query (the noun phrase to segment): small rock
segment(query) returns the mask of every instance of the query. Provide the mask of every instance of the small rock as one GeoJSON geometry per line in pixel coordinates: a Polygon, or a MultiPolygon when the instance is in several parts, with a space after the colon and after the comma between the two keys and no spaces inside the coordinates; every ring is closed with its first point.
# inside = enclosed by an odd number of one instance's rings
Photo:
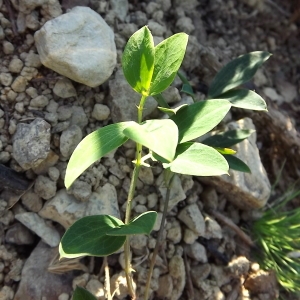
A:
{"type": "Polygon", "coordinates": [[[144,184],[149,185],[153,185],[154,181],[154,176],[151,168],[142,166],[139,173],[139,178],[144,184]]]}
{"type": "Polygon", "coordinates": [[[76,97],[77,95],[76,91],[71,81],[67,78],[60,78],[55,84],[53,90],[54,94],[57,95],[57,96],[66,99],[64,98],[76,97]]]}
{"type": "MultiPolygon", "coordinates": [[[[128,294],[128,290],[127,285],[125,273],[124,271],[123,271],[118,274],[113,275],[111,278],[111,293],[114,293],[114,297],[115,297],[120,300],[125,298],[128,294]]],[[[134,285],[135,287],[135,283],[133,283],[134,285]]]]}
{"type": "Polygon", "coordinates": [[[208,216],[205,217],[205,222],[206,228],[204,236],[207,239],[214,239],[212,238],[220,239],[223,237],[222,230],[221,226],[213,219],[212,219],[208,216]]]}
{"type": "Polygon", "coordinates": [[[18,123],[16,132],[13,137],[13,155],[15,159],[25,171],[31,168],[36,167],[46,158],[50,151],[50,125],[42,119],[37,118],[29,124],[18,123]]]}
{"type": "Polygon", "coordinates": [[[30,106],[39,108],[43,108],[48,105],[49,101],[49,100],[46,96],[42,95],[41,95],[34,98],[30,101],[30,106]]]}
{"type": "Polygon", "coordinates": [[[101,104],[97,104],[99,103],[95,104],[94,108],[92,112],[92,117],[97,120],[100,121],[107,120],[110,114],[110,110],[108,106],[101,104]]]}
{"type": "Polygon", "coordinates": [[[181,99],[180,93],[176,87],[171,86],[166,89],[166,90],[162,92],[162,94],[168,104],[173,104],[179,102],[181,99]]]}
{"type": "Polygon", "coordinates": [[[193,24],[192,20],[188,17],[182,17],[177,20],[176,25],[180,31],[184,32],[188,34],[190,34],[195,30],[195,26],[193,24]]]}
{"type": "Polygon", "coordinates": [[[10,86],[12,82],[13,78],[11,74],[9,73],[0,73],[0,83],[5,86],[10,86]]]}
{"type": "Polygon", "coordinates": [[[37,212],[41,209],[43,205],[43,201],[42,200],[37,194],[30,190],[21,196],[21,199],[22,203],[25,207],[27,209],[32,212],[37,212]]]}
{"type": "Polygon", "coordinates": [[[204,204],[204,205],[206,208],[216,210],[218,207],[218,203],[219,201],[217,193],[215,189],[216,188],[210,187],[212,186],[207,186],[201,194],[201,199],[204,204]]]}
{"type": "Polygon", "coordinates": [[[22,271],[21,279],[14,300],[24,300],[24,295],[29,299],[40,299],[55,300],[63,293],[70,294],[72,290],[71,284],[73,275],[72,272],[65,273],[61,275],[51,273],[47,270],[50,263],[57,254],[57,248],[51,248],[44,243],[40,242],[35,249],[31,252],[30,256],[26,261],[22,271]]]}
{"type": "Polygon", "coordinates": [[[80,106],[72,106],[72,114],[70,122],[71,125],[76,125],[80,127],[82,130],[88,123],[88,119],[82,107],[80,106]]]}
{"type": "Polygon", "coordinates": [[[206,279],[207,279],[210,274],[211,270],[211,265],[207,263],[203,264],[202,264],[194,266],[191,269],[191,277],[192,281],[197,288],[201,288],[201,283],[206,279]]]}
{"type": "Polygon", "coordinates": [[[166,27],[163,26],[153,20],[149,20],[148,22],[148,26],[153,36],[163,37],[163,35],[164,35],[166,31],[166,27]]]}
{"type": "Polygon", "coordinates": [[[47,156],[38,166],[32,168],[35,173],[36,174],[40,175],[47,174],[48,171],[50,167],[55,166],[59,159],[59,156],[53,151],[51,149],[47,156]]]}
{"type": "Polygon", "coordinates": [[[79,126],[75,125],[72,125],[67,129],[63,132],[60,138],[60,151],[63,156],[67,158],[70,157],[73,152],[82,139],[82,132],[79,126]]]}
{"type": "Polygon", "coordinates": [[[227,284],[231,281],[231,277],[227,274],[222,266],[217,266],[213,264],[211,266],[211,275],[215,280],[217,284],[218,287],[222,287],[223,285],[227,284]]]}
{"type": "MultiPolygon", "coordinates": [[[[171,211],[178,203],[186,198],[186,196],[182,187],[180,177],[176,174],[175,174],[171,184],[170,197],[168,207],[168,211],[171,211]]],[[[158,178],[157,177],[156,183],[163,198],[163,201],[161,201],[161,211],[165,200],[166,196],[167,189],[165,186],[164,179],[164,175],[162,172],[158,178]]]]}
{"type": "Polygon", "coordinates": [[[27,83],[27,79],[26,78],[22,76],[18,76],[14,81],[11,86],[11,87],[15,92],[20,93],[25,91],[27,83]]]}
{"type": "Polygon", "coordinates": [[[36,180],[34,186],[34,191],[37,195],[46,200],[47,200],[55,196],[57,187],[56,186],[56,182],[52,181],[49,177],[41,175],[39,175],[36,180]]]}
{"type": "Polygon", "coordinates": [[[56,182],[59,178],[60,174],[59,170],[55,167],[50,167],[48,171],[48,176],[49,176],[51,180],[56,182]]]}
{"type": "Polygon", "coordinates": [[[97,279],[95,278],[96,279],[91,278],[87,283],[85,288],[90,292],[96,297],[97,297],[97,300],[104,300],[106,299],[105,294],[106,294],[104,288],[103,284],[97,279]]]}
{"type": "Polygon", "coordinates": [[[171,275],[173,282],[173,291],[170,300],[176,300],[180,299],[181,296],[186,282],[186,275],[184,262],[181,256],[175,255],[170,259],[169,266],[169,274],[171,275]]]}
{"type": "Polygon", "coordinates": [[[74,290],[77,287],[75,286],[85,287],[89,278],[90,277],[88,273],[84,273],[84,274],[78,276],[73,279],[72,286],[74,290]]]}
{"type": "Polygon", "coordinates": [[[167,232],[167,239],[173,242],[173,244],[176,244],[180,242],[182,237],[181,229],[180,224],[178,221],[174,221],[172,224],[172,226],[167,232]]]}
{"type": "Polygon", "coordinates": [[[78,7],[74,8],[65,14],[47,22],[34,36],[38,52],[43,65],[75,81],[94,87],[98,86],[107,80],[111,75],[116,64],[116,49],[113,32],[109,26],[104,21],[101,16],[88,7],[78,7]]]}
{"type": "Polygon", "coordinates": [[[205,232],[205,222],[203,217],[197,205],[198,204],[190,204],[181,210],[178,215],[178,219],[182,221],[188,228],[192,230],[200,236],[203,236],[205,232]]]}
{"type": "Polygon", "coordinates": [[[146,236],[145,235],[137,234],[139,235],[134,235],[130,237],[130,245],[134,254],[138,256],[140,255],[144,255],[146,251],[147,241],[148,240],[146,236]]]}
{"type": "Polygon", "coordinates": [[[24,66],[21,72],[21,75],[28,81],[32,80],[33,78],[37,76],[38,72],[38,70],[36,68],[30,67],[25,66],[25,68],[24,66]]]}
{"type": "Polygon", "coordinates": [[[65,106],[67,105],[58,107],[57,112],[59,122],[60,121],[65,121],[69,119],[72,115],[72,107],[70,106],[65,106]]]}
{"type": "Polygon", "coordinates": [[[198,235],[192,230],[188,228],[185,228],[184,231],[184,235],[183,239],[186,244],[192,244],[198,239],[198,235]]]}
{"type": "Polygon", "coordinates": [[[250,262],[247,258],[243,256],[240,256],[236,258],[231,260],[229,263],[227,268],[229,272],[235,276],[237,276],[239,277],[243,275],[247,275],[249,271],[250,267],[250,262]]]}
{"type": "MultiPolygon", "coordinates": [[[[26,57],[25,61],[25,65],[28,67],[30,67],[39,68],[41,65],[41,63],[39,55],[31,51],[30,51],[26,57]]],[[[39,24],[38,25],[39,27],[39,24]]]]}
{"type": "Polygon", "coordinates": [[[11,243],[17,245],[30,245],[34,243],[35,239],[33,234],[24,226],[20,223],[15,223],[17,224],[12,225],[7,231],[5,235],[5,240],[7,243],[11,243]]]}
{"type": "Polygon", "coordinates": [[[191,257],[193,259],[199,262],[203,263],[207,263],[208,259],[207,258],[206,250],[203,245],[197,242],[196,242],[191,245],[189,245],[186,247],[186,251],[187,255],[191,257]]]}
{"type": "Polygon", "coordinates": [[[280,94],[282,95],[285,102],[290,103],[292,102],[296,99],[297,95],[297,90],[296,86],[286,81],[282,80],[277,80],[276,82],[276,86],[280,94]]]}
{"type": "Polygon", "coordinates": [[[126,16],[128,12],[128,6],[129,8],[128,0],[110,0],[110,3],[112,11],[113,11],[120,21],[121,20],[123,23],[125,20],[126,16]]]}
{"type": "Polygon", "coordinates": [[[68,191],[68,193],[73,195],[76,199],[81,201],[83,202],[87,201],[90,197],[92,193],[91,185],[85,182],[80,180],[76,180],[68,191]]]}
{"type": "Polygon", "coordinates": [[[8,55],[13,53],[14,52],[14,48],[13,44],[7,41],[4,41],[3,44],[3,50],[4,54],[8,55]]]}
{"type": "Polygon", "coordinates": [[[161,276],[159,279],[159,287],[156,293],[159,298],[166,299],[170,299],[172,295],[173,291],[173,282],[172,278],[168,273],[167,275],[161,276]]]}
{"type": "Polygon", "coordinates": [[[31,212],[25,212],[27,213],[23,213],[15,215],[15,218],[28,228],[35,233],[47,244],[51,247],[56,247],[59,245],[60,241],[60,236],[59,234],[54,228],[47,225],[44,220],[35,213],[31,212]]]}
{"type": "Polygon", "coordinates": [[[278,104],[282,104],[284,100],[282,96],[278,94],[274,88],[269,87],[265,87],[264,89],[263,87],[263,93],[269,98],[273,101],[278,102],[278,104]]]}

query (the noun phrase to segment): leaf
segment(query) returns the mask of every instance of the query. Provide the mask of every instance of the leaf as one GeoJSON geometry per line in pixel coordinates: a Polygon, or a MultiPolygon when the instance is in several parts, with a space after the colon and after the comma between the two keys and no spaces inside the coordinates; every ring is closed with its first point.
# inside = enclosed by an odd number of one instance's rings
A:
{"type": "Polygon", "coordinates": [[[266,103],[263,98],[256,93],[252,91],[244,89],[238,89],[230,91],[229,91],[215,98],[228,100],[232,105],[232,106],[240,108],[253,110],[262,111],[267,111],[267,107],[266,103]]]}
{"type": "Polygon", "coordinates": [[[236,151],[232,149],[228,148],[212,147],[219,152],[221,154],[225,154],[232,155],[236,153],[236,151]]]}
{"type": "Polygon", "coordinates": [[[126,79],[133,89],[137,92],[145,96],[148,96],[148,91],[149,89],[154,68],[154,52],[155,54],[153,38],[148,28],[145,26],[139,30],[132,35],[128,41],[125,47],[122,58],[122,62],[123,72],[126,79]]]}
{"type": "Polygon", "coordinates": [[[230,155],[224,155],[224,157],[227,161],[230,169],[238,171],[247,173],[251,173],[251,169],[249,168],[247,164],[246,164],[241,160],[238,157],[230,155]]]}
{"type": "Polygon", "coordinates": [[[73,294],[72,300],[97,300],[97,298],[88,291],[82,287],[78,286],[77,285],[73,294]]]}
{"type": "Polygon", "coordinates": [[[215,134],[215,135],[209,137],[203,141],[201,142],[204,144],[213,147],[218,147],[225,148],[230,147],[242,141],[250,136],[256,130],[230,130],[219,134],[215,134]]]}
{"type": "Polygon", "coordinates": [[[198,143],[183,143],[178,146],[176,152],[176,156],[173,162],[169,163],[170,170],[175,173],[190,175],[201,176],[215,176],[224,174],[228,174],[229,167],[227,162],[221,154],[216,150],[211,147],[198,143]]]}
{"type": "Polygon", "coordinates": [[[157,102],[159,106],[167,109],[170,109],[170,107],[168,103],[166,101],[162,95],[163,94],[156,94],[158,95],[154,95],[153,97],[157,102]]]}
{"type": "Polygon", "coordinates": [[[123,225],[118,228],[115,228],[108,232],[107,235],[115,236],[119,236],[139,234],[145,234],[149,235],[151,232],[155,224],[157,216],[157,212],[153,211],[149,211],[144,213],[143,213],[134,219],[128,224],[123,225]]]}
{"type": "Polygon", "coordinates": [[[182,104],[184,105],[181,105],[175,108],[175,109],[160,107],[158,107],[159,110],[169,115],[169,116],[173,116],[174,115],[181,109],[186,106],[189,106],[186,104],[182,104]]]}
{"type": "Polygon", "coordinates": [[[146,121],[140,125],[137,123],[133,122],[133,125],[128,127],[123,131],[126,136],[136,142],[150,149],[169,161],[173,160],[175,153],[178,140],[178,130],[176,124],[172,120],[166,119],[160,120],[150,120],[146,121]]]}
{"type": "Polygon", "coordinates": [[[123,130],[128,126],[132,124],[132,122],[122,122],[103,127],[93,132],[84,138],[78,145],[75,149],[71,157],[67,166],[65,178],[65,185],[67,189],[69,188],[76,179],[78,177],[91,165],[102,157],[120,146],[127,141],[128,138],[123,134],[123,130]]]}
{"type": "Polygon", "coordinates": [[[194,95],[193,89],[186,77],[180,72],[177,72],[178,77],[180,78],[183,83],[182,87],[181,92],[183,92],[189,95],[194,99],[195,93],[194,95]]]}
{"type": "Polygon", "coordinates": [[[73,258],[84,256],[106,256],[115,252],[121,248],[125,241],[126,237],[120,236],[117,237],[105,235],[113,228],[118,227],[124,224],[120,219],[107,215],[95,215],[93,216],[87,216],[82,218],[77,221],[67,230],[62,238],[59,248],[60,257],[73,258]]]}
{"type": "Polygon", "coordinates": [[[177,124],[179,132],[179,143],[181,143],[192,140],[208,132],[216,126],[225,116],[229,110],[231,106],[230,102],[223,100],[208,100],[195,103],[183,108],[178,112],[171,119],[177,124]]]}
{"type": "Polygon", "coordinates": [[[219,95],[236,87],[250,80],[254,75],[259,67],[269,58],[271,54],[267,52],[258,51],[256,52],[252,52],[238,57],[230,62],[221,69],[213,80],[209,88],[208,95],[209,98],[214,98],[219,95]]]}
{"type": "Polygon", "coordinates": [[[183,60],[185,53],[188,40],[188,35],[184,33],[179,33],[171,36],[160,43],[155,47],[155,60],[154,69],[151,82],[149,95],[155,95],[160,93],[168,87],[172,83],[183,60]]]}

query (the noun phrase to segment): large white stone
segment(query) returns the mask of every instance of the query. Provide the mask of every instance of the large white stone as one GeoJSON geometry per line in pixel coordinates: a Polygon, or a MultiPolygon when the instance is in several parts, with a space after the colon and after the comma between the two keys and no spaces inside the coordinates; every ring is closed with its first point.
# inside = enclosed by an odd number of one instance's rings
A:
{"type": "Polygon", "coordinates": [[[94,87],[98,86],[107,80],[111,75],[116,64],[116,48],[114,40],[114,33],[101,16],[88,7],[75,7],[67,13],[45,23],[43,27],[34,34],[37,49],[42,63],[47,67],[75,81],[94,87]]]}

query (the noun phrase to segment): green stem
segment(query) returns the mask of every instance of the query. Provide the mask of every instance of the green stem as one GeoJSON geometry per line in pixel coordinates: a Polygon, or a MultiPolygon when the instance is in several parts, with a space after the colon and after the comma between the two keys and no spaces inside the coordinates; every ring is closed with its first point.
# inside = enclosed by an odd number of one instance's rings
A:
{"type": "Polygon", "coordinates": [[[146,285],[144,299],[148,300],[149,296],[150,287],[152,275],[156,260],[156,257],[158,253],[159,249],[161,245],[161,242],[163,235],[164,226],[167,214],[169,201],[170,198],[171,186],[174,176],[175,175],[170,172],[170,170],[165,170],[166,174],[165,178],[165,183],[167,187],[166,198],[165,200],[163,214],[157,239],[156,243],[151,260],[146,285]]]}
{"type": "MultiPolygon", "coordinates": [[[[129,190],[127,201],[126,211],[125,218],[125,224],[128,224],[130,221],[132,201],[134,197],[135,190],[138,177],[140,169],[142,162],[142,145],[137,143],[136,146],[136,157],[135,166],[132,177],[129,190]]],[[[130,236],[127,236],[124,246],[125,271],[127,284],[129,292],[132,298],[132,299],[136,299],[135,292],[132,284],[131,267],[130,241],[130,236]]],[[[142,123],[143,111],[144,105],[147,97],[142,95],[138,109],[138,124],[142,123]]]]}

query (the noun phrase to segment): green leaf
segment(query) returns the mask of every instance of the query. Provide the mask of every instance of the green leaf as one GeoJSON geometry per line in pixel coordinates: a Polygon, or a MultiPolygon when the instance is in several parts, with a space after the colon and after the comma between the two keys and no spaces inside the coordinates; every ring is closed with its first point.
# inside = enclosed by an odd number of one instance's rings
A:
{"type": "Polygon", "coordinates": [[[209,146],[214,147],[228,148],[242,141],[250,136],[256,130],[230,130],[225,132],[211,136],[204,140],[202,143],[209,146]]]}
{"type": "Polygon", "coordinates": [[[227,162],[221,154],[216,150],[211,147],[198,143],[184,143],[177,146],[176,157],[173,162],[168,165],[171,171],[176,173],[199,176],[213,176],[225,174],[228,174],[229,167],[227,162]]]}
{"type": "Polygon", "coordinates": [[[72,300],[97,300],[97,298],[88,291],[82,287],[78,286],[77,285],[73,294],[72,300]]]}
{"type": "Polygon", "coordinates": [[[212,147],[219,152],[221,154],[225,154],[232,155],[236,153],[236,151],[232,149],[228,148],[212,147]]]}
{"type": "Polygon", "coordinates": [[[180,72],[177,72],[178,77],[180,78],[183,83],[183,85],[181,91],[182,92],[183,92],[189,95],[194,99],[194,94],[193,89],[186,77],[180,72]]]}
{"type": "Polygon", "coordinates": [[[115,236],[119,236],[139,234],[145,234],[149,235],[151,232],[155,224],[157,216],[157,212],[153,211],[149,211],[144,213],[135,218],[128,224],[123,225],[118,228],[115,228],[108,232],[107,235],[115,236]]]}
{"type": "Polygon", "coordinates": [[[186,104],[182,104],[184,105],[181,105],[175,108],[175,109],[160,107],[158,107],[159,110],[169,115],[169,116],[173,116],[174,115],[181,109],[186,106],[189,106],[186,104]]]}
{"type": "Polygon", "coordinates": [[[170,107],[168,103],[166,101],[162,95],[163,94],[156,94],[158,95],[154,95],[153,97],[157,102],[159,106],[167,109],[170,109],[170,107]]]}
{"type": "Polygon", "coordinates": [[[91,165],[102,157],[120,146],[127,141],[128,138],[123,134],[123,130],[128,126],[132,124],[132,122],[123,122],[106,126],[95,131],[90,134],[83,139],[78,145],[74,151],[70,159],[66,170],[65,181],[65,185],[67,189],[69,188],[76,179],[78,177],[91,165]]]}
{"type": "Polygon", "coordinates": [[[178,33],[166,39],[160,43],[155,47],[155,62],[153,74],[150,87],[150,91],[149,95],[155,95],[160,93],[168,87],[172,83],[183,60],[185,53],[188,40],[188,35],[184,33],[178,33]]]}
{"type": "Polygon", "coordinates": [[[153,38],[148,28],[145,26],[139,30],[132,35],[126,45],[123,54],[122,58],[122,62],[123,72],[126,79],[133,89],[137,92],[146,96],[148,96],[148,91],[149,89],[154,68],[154,52],[155,54],[153,38]]]}
{"type": "Polygon", "coordinates": [[[230,102],[223,100],[207,100],[205,101],[198,102],[183,108],[178,112],[171,119],[177,124],[179,132],[179,143],[181,143],[192,140],[208,132],[216,126],[225,116],[229,110],[231,106],[230,102]]]}
{"type": "Polygon", "coordinates": [[[123,132],[127,137],[157,153],[158,154],[169,161],[173,160],[175,153],[178,140],[178,130],[176,124],[172,120],[166,119],[160,120],[149,120],[139,125],[138,123],[133,122],[133,125],[126,128],[123,132]]]}
{"type": "Polygon", "coordinates": [[[230,91],[229,91],[215,98],[228,100],[232,105],[232,106],[240,108],[253,110],[262,111],[267,111],[267,107],[266,103],[263,98],[256,93],[252,91],[244,89],[238,89],[230,91]]]}
{"type": "Polygon", "coordinates": [[[238,171],[247,173],[251,173],[251,169],[249,168],[247,164],[246,164],[241,160],[238,157],[230,155],[224,155],[224,157],[227,161],[230,169],[238,171]]]}
{"type": "Polygon", "coordinates": [[[271,54],[267,52],[258,51],[256,52],[252,52],[238,57],[230,62],[221,69],[213,80],[209,88],[208,95],[209,98],[214,98],[217,96],[243,84],[250,80],[254,75],[259,67],[269,58],[271,54]]]}
{"type": "Polygon", "coordinates": [[[115,252],[121,248],[125,241],[126,237],[120,236],[116,237],[106,235],[110,230],[125,224],[122,221],[112,216],[106,215],[95,215],[93,216],[87,216],[82,218],[77,221],[67,230],[62,238],[59,248],[60,257],[73,258],[84,256],[106,256],[115,252]]]}

